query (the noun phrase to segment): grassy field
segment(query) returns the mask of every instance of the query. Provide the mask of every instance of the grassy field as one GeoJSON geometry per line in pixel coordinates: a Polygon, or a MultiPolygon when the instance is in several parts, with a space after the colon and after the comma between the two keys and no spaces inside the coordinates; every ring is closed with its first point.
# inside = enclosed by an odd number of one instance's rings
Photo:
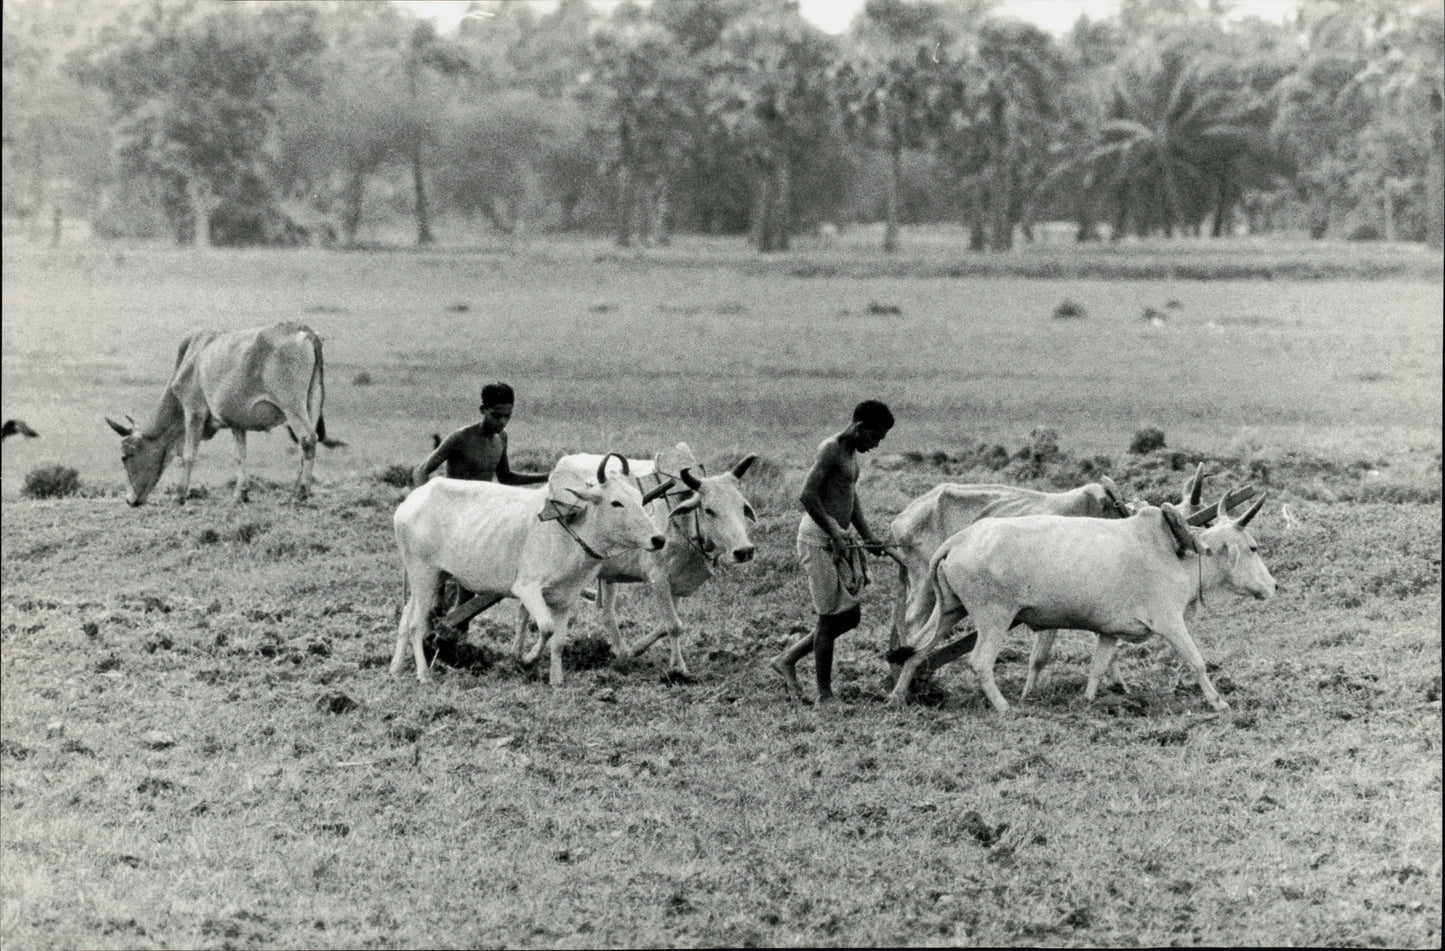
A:
{"type": "MultiPolygon", "coordinates": [[[[5,443],[0,551],[0,945],[9,948],[845,945],[860,944],[1438,946],[1441,940],[1440,502],[1441,342],[1439,256],[1212,245],[1197,256],[1220,281],[1180,278],[1176,248],[1105,249],[1084,260],[1048,248],[990,272],[952,277],[947,248],[929,244],[883,264],[848,245],[763,262],[705,241],[633,256],[586,244],[482,247],[431,254],[215,253],[91,246],[51,253],[5,244],[3,340],[4,415],[24,417],[43,437],[5,443]],[[1196,458],[1207,461],[1216,491],[1249,479],[1273,492],[1255,533],[1282,590],[1272,602],[1211,601],[1191,627],[1232,710],[1213,715],[1192,685],[1171,693],[1172,659],[1156,644],[1125,655],[1135,692],[1082,701],[1088,641],[1064,636],[1047,686],[1007,718],[993,717],[965,669],[947,668],[900,714],[881,702],[891,571],[877,570],[861,628],[840,644],[837,683],[848,706],[831,718],[789,703],[761,664],[811,622],[792,551],[797,489],[813,449],[865,395],[889,400],[900,424],[866,464],[860,492],[876,526],[938,481],[1003,481],[1062,488],[1104,471],[1156,502],[1174,494],[1196,458]],[[721,575],[683,607],[693,681],[666,678],[664,649],[621,664],[584,639],[570,655],[568,684],[555,692],[499,654],[513,613],[505,604],[486,616],[431,689],[387,675],[401,585],[389,518],[403,492],[378,476],[425,454],[428,435],[474,420],[478,385],[498,377],[518,387],[514,464],[541,469],[565,450],[652,452],[683,439],[713,468],[760,453],[744,487],[759,511],[756,562],[721,575]],[[181,335],[196,325],[244,326],[303,318],[326,337],[328,429],[351,445],[319,457],[317,498],[295,510],[285,503],[296,460],[282,434],[251,440],[259,481],[248,507],[229,504],[229,439],[203,446],[192,504],[125,508],[116,441],[99,416],[154,408],[181,335]],[[49,462],[80,470],[82,498],[20,499],[25,473],[49,462]],[[1140,426],[1163,428],[1170,448],[1142,457],[1125,451],[1140,426]],[[1058,431],[1058,456],[1024,455],[1038,426],[1058,431]],[[1065,298],[1086,309],[1082,319],[1053,319],[1065,298]],[[1236,279],[1266,265],[1278,280],[1236,279]]],[[[1017,632],[998,669],[1010,698],[1022,685],[1028,638],[1017,632]]],[[[652,619],[642,596],[622,601],[634,635],[652,619]]]]}

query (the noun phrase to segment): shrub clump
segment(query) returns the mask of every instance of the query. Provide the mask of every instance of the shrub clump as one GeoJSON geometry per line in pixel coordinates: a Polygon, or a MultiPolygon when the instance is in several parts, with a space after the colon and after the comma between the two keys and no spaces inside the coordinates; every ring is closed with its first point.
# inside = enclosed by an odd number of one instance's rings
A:
{"type": "Polygon", "coordinates": [[[1166,447],[1164,431],[1154,427],[1145,427],[1136,432],[1130,444],[1128,451],[1132,454],[1143,455],[1166,447]]]}
{"type": "Polygon", "coordinates": [[[39,499],[68,497],[78,494],[82,488],[78,473],[74,468],[58,465],[51,465],[38,468],[30,471],[25,478],[21,493],[25,497],[39,499]]]}
{"type": "Polygon", "coordinates": [[[412,468],[401,464],[391,464],[376,474],[377,481],[399,488],[411,488],[412,468]]]}
{"type": "Polygon", "coordinates": [[[1052,315],[1055,320],[1083,319],[1087,317],[1087,312],[1083,305],[1066,297],[1054,310],[1052,315]]]}

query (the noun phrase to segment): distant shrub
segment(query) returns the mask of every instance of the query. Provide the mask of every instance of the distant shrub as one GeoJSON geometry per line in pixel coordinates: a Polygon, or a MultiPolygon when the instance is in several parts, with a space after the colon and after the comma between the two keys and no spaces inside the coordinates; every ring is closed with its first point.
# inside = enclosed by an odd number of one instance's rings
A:
{"type": "Polygon", "coordinates": [[[352,381],[353,385],[360,386],[368,386],[372,384],[373,380],[369,373],[365,371],[361,371],[354,376],[352,381]]]}
{"type": "Polygon", "coordinates": [[[412,468],[401,464],[391,464],[376,474],[377,481],[399,488],[410,488],[412,479],[412,468]]]}
{"type": "Polygon", "coordinates": [[[36,499],[59,498],[77,495],[81,489],[78,473],[74,468],[58,465],[50,465],[31,470],[26,476],[21,492],[23,496],[36,499]]]}
{"type": "Polygon", "coordinates": [[[1149,453],[1166,447],[1164,432],[1158,428],[1146,427],[1136,432],[1130,444],[1128,451],[1132,454],[1140,455],[1149,453]]]}
{"type": "Polygon", "coordinates": [[[1087,317],[1087,311],[1082,305],[1066,297],[1053,311],[1053,319],[1059,320],[1074,319],[1082,319],[1087,317]]]}

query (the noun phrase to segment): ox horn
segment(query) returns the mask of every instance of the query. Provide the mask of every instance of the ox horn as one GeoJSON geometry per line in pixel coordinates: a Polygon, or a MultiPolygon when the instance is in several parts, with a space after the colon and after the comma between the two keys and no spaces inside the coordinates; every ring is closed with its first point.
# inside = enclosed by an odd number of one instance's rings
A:
{"type": "Polygon", "coordinates": [[[642,496],[641,502],[644,506],[664,495],[675,483],[670,479],[665,482],[651,489],[642,496]]]}
{"type": "Polygon", "coordinates": [[[1178,553],[1180,557],[1197,550],[1197,542],[1181,514],[1172,504],[1165,503],[1161,508],[1166,524],[1169,528],[1176,542],[1178,553]]]}
{"type": "Polygon", "coordinates": [[[1185,485],[1185,491],[1183,497],[1191,511],[1199,506],[1204,480],[1204,463],[1201,461],[1191,479],[1185,485]]]}
{"type": "Polygon", "coordinates": [[[605,483],[606,479],[606,466],[608,459],[614,457],[618,458],[621,464],[621,471],[622,475],[626,476],[630,474],[630,468],[627,459],[618,453],[607,453],[599,463],[597,474],[597,482],[599,485],[605,483]]]}
{"type": "Polygon", "coordinates": [[[127,415],[126,418],[129,423],[129,426],[119,423],[107,416],[104,418],[107,424],[119,435],[123,437],[128,437],[134,432],[135,426],[133,419],[127,415]]]}
{"type": "MultiPolygon", "coordinates": [[[[1219,501],[1223,506],[1225,512],[1247,500],[1254,494],[1254,487],[1250,485],[1245,485],[1232,490],[1225,494],[1219,501]]],[[[1194,527],[1208,527],[1219,515],[1220,510],[1218,505],[1204,507],[1188,516],[1188,524],[1194,527]]]]}
{"type": "Polygon", "coordinates": [[[1267,491],[1262,493],[1250,508],[1241,516],[1237,519],[1235,523],[1237,527],[1242,528],[1246,526],[1258,513],[1261,509],[1267,495],[1267,491]]]}
{"type": "Polygon", "coordinates": [[[1127,514],[1129,510],[1129,506],[1117,484],[1109,476],[1100,476],[1099,482],[1103,489],[1108,500],[1116,509],[1127,514]]]}
{"type": "Polygon", "coordinates": [[[735,478],[740,480],[757,458],[757,454],[749,454],[741,460],[731,469],[731,473],[735,478]]]}
{"type": "Polygon", "coordinates": [[[690,467],[686,467],[681,470],[680,476],[684,484],[690,489],[697,492],[701,487],[701,480],[693,475],[690,467]]]}

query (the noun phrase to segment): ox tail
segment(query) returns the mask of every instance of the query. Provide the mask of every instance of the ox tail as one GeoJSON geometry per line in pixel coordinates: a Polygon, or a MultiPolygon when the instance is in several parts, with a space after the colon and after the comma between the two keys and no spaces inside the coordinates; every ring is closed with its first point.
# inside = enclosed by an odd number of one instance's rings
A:
{"type": "Polygon", "coordinates": [[[324,417],[324,366],[321,337],[313,332],[310,336],[314,354],[314,361],[312,386],[316,396],[316,417],[315,428],[318,442],[328,448],[337,448],[347,446],[344,441],[327,438],[324,417]]]}

